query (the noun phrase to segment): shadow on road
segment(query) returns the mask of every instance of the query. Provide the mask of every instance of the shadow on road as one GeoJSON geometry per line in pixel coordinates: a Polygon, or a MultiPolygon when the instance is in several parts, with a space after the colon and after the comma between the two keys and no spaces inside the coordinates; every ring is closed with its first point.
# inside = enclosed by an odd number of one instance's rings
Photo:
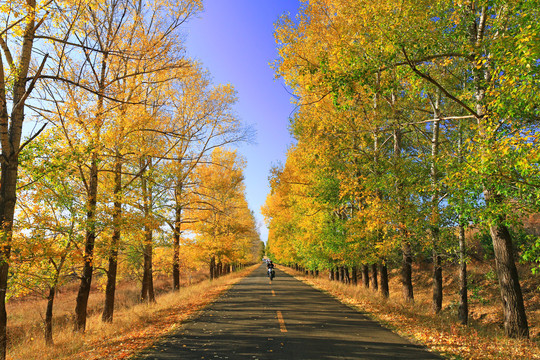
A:
{"type": "Polygon", "coordinates": [[[262,266],[236,285],[228,292],[195,319],[139,355],[136,359],[153,359],[158,360],[181,359],[372,359],[413,359],[424,360],[441,358],[411,343],[379,325],[362,314],[340,303],[331,297],[300,282],[284,272],[277,270],[275,280],[270,283],[262,266]],[[278,319],[278,310],[282,316],[283,324],[278,319]]]}

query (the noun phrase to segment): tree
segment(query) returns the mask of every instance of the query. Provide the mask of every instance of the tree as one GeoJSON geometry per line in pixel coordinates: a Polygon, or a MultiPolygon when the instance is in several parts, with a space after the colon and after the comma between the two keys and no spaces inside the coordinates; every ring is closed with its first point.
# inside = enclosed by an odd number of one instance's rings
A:
{"type": "Polygon", "coordinates": [[[182,232],[182,224],[189,224],[197,219],[186,218],[185,214],[188,213],[193,201],[193,174],[200,162],[204,160],[213,149],[242,141],[249,141],[250,136],[249,129],[241,126],[237,118],[232,111],[232,106],[236,101],[236,94],[233,88],[229,85],[210,86],[208,74],[194,66],[191,73],[180,81],[176,86],[171,103],[172,116],[175,120],[176,132],[181,135],[176,145],[169,163],[171,197],[173,201],[172,208],[174,221],[167,221],[173,232],[173,288],[178,291],[180,284],[180,239],[182,232]]]}
{"type": "MultiPolygon", "coordinates": [[[[84,19],[75,36],[56,49],[59,54],[64,53],[69,47],[71,57],[64,70],[73,74],[73,78],[64,82],[64,86],[55,92],[72,108],[64,106],[61,110],[61,121],[70,146],[74,147],[76,134],[85,134],[84,140],[90,155],[85,163],[79,163],[81,179],[87,190],[87,222],[85,252],[79,292],[77,299],[75,330],[84,332],[86,320],[86,311],[93,271],[94,251],[97,236],[96,217],[100,171],[104,170],[103,156],[107,147],[105,134],[116,119],[122,121],[122,112],[127,113],[126,105],[144,104],[148,99],[148,93],[156,90],[158,84],[172,80],[172,75],[177,74],[176,70],[187,65],[179,53],[179,45],[175,41],[174,35],[182,23],[200,7],[199,1],[183,1],[167,4],[152,2],[143,4],[126,1],[113,1],[87,8],[84,19]],[[119,116],[113,116],[119,106],[119,116]],[[79,121],[84,117],[86,122],[79,121]]],[[[109,291],[103,319],[109,322],[112,318],[115,274],[115,256],[116,238],[111,245],[109,291]]],[[[116,203],[116,221],[120,216],[121,204],[116,203]]],[[[114,153],[115,157],[121,161],[122,154],[114,153]]],[[[121,166],[117,162],[116,169],[121,171],[121,166]]]]}
{"type": "MultiPolygon", "coordinates": [[[[19,156],[24,147],[37,137],[44,127],[32,134],[23,142],[23,129],[27,112],[27,102],[35,92],[39,80],[44,79],[47,70],[53,73],[58,70],[56,65],[45,66],[49,57],[45,43],[40,43],[41,38],[53,36],[57,31],[52,25],[64,16],[72,23],[79,19],[79,6],[85,2],[62,2],[58,3],[48,2],[39,3],[32,0],[27,1],[9,1],[3,5],[0,13],[2,26],[0,44],[4,56],[0,65],[0,143],[2,150],[0,184],[0,221],[1,225],[0,271],[0,359],[6,359],[7,331],[6,294],[8,288],[9,266],[12,247],[13,225],[17,195],[19,156]]],[[[59,37],[70,36],[68,32],[61,33],[59,37]]]]}
{"type": "Polygon", "coordinates": [[[195,192],[197,208],[193,210],[193,218],[198,220],[193,225],[193,230],[197,237],[196,245],[200,250],[200,257],[206,261],[209,267],[209,274],[211,279],[218,277],[224,273],[232,264],[237,263],[243,264],[255,261],[257,255],[256,246],[260,240],[255,227],[256,225],[252,214],[249,210],[245,198],[245,187],[243,181],[243,161],[237,157],[235,152],[219,148],[215,148],[212,152],[209,164],[202,164],[196,169],[197,187],[195,192]]]}
{"type": "Polygon", "coordinates": [[[80,245],[81,240],[79,235],[82,230],[79,225],[83,216],[83,208],[72,180],[73,176],[68,165],[73,159],[72,154],[65,153],[59,148],[54,148],[54,144],[58,144],[57,140],[58,133],[49,130],[25,149],[21,155],[21,184],[19,194],[18,211],[15,240],[15,255],[12,261],[17,268],[10,278],[10,295],[15,296],[28,291],[41,295],[47,299],[47,305],[44,322],[44,334],[47,345],[53,344],[53,313],[55,296],[59,287],[69,279],[65,271],[78,260],[73,249],[80,245]]]}
{"type": "MultiPolygon", "coordinates": [[[[535,159],[536,153],[530,149],[536,138],[537,100],[531,89],[537,84],[538,47],[533,39],[537,38],[538,26],[532,19],[537,13],[532,3],[503,4],[495,1],[439,1],[435,3],[426,1],[384,2],[306,1],[296,22],[284,16],[276,28],[276,35],[280,56],[274,65],[278,76],[282,76],[295,92],[299,109],[293,127],[300,130],[300,141],[318,140],[312,144],[319,147],[327,134],[333,135],[328,141],[340,149],[355,147],[348,155],[365,152],[369,143],[352,141],[353,137],[340,127],[347,112],[355,113],[361,127],[352,127],[356,133],[368,132],[393,141],[393,151],[385,150],[386,160],[394,159],[384,170],[393,180],[394,189],[381,187],[361,177],[363,198],[375,195],[382,201],[394,203],[386,232],[402,244],[405,298],[412,299],[410,268],[411,254],[415,244],[431,247],[434,260],[434,311],[439,311],[442,298],[440,254],[445,251],[440,233],[451,209],[459,209],[459,226],[476,219],[490,227],[496,254],[505,315],[505,328],[508,335],[515,337],[527,336],[527,325],[508,227],[515,219],[510,216],[517,203],[532,210],[536,206],[513,189],[528,187],[533,194],[537,192],[537,172],[524,164],[535,159]],[[480,205],[473,201],[467,210],[463,195],[476,193],[481,183],[487,207],[470,216],[480,205]],[[329,97],[333,104],[331,123],[316,121],[322,117],[305,108],[323,107],[329,97]],[[466,165],[454,167],[449,158],[459,139],[463,139],[459,156],[466,165]],[[455,142],[447,148],[440,147],[440,136],[455,142]],[[459,178],[469,188],[463,192],[452,179],[459,178]],[[443,198],[460,206],[449,208],[440,205],[443,198]],[[464,138],[461,124],[468,121],[468,137],[464,138]],[[420,237],[427,228],[431,233],[429,242],[420,237]],[[444,188],[443,184],[453,184],[455,188],[444,188]],[[426,114],[434,114],[433,119],[425,119],[426,114]]],[[[361,167],[362,162],[373,165],[373,161],[349,161],[358,171],[343,175],[345,185],[366,169],[361,167]]],[[[328,152],[319,155],[327,158],[328,152]]]]}

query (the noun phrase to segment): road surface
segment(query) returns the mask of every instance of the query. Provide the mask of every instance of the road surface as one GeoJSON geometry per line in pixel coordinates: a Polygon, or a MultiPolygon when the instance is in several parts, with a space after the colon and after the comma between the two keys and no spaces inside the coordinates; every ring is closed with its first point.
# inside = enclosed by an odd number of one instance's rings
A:
{"type": "Polygon", "coordinates": [[[137,356],[136,360],[209,359],[404,359],[426,360],[442,358],[413,344],[384,328],[361,313],[342,304],[330,296],[315,289],[276,268],[276,277],[271,283],[266,276],[265,267],[261,266],[234,286],[218,300],[197,317],[137,356]]]}

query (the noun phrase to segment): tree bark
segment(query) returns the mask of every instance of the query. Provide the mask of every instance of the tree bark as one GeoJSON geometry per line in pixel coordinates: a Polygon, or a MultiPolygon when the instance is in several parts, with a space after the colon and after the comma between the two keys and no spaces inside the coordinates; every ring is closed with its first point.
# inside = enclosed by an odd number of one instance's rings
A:
{"type": "MultiPolygon", "coordinates": [[[[18,158],[13,154],[8,161],[2,161],[0,179],[1,183],[0,188],[0,217],[2,229],[1,237],[0,258],[0,359],[5,359],[6,355],[7,337],[7,321],[6,298],[6,291],[8,287],[9,269],[9,261],[11,252],[12,236],[12,228],[16,199],[16,189],[18,166],[18,158]]],[[[2,148],[3,155],[7,149],[2,148]]]]}
{"type": "MultiPolygon", "coordinates": [[[[7,320],[6,297],[8,287],[9,271],[9,264],[12,247],[13,224],[17,197],[18,163],[25,112],[25,104],[34,87],[34,82],[28,82],[30,65],[32,59],[35,34],[40,25],[35,23],[36,4],[35,0],[28,0],[22,14],[26,19],[22,35],[20,50],[13,69],[9,80],[5,76],[3,59],[0,59],[0,147],[1,151],[0,162],[0,286],[0,360],[6,359],[7,341],[7,320]],[[8,97],[7,92],[12,92],[8,97]],[[7,114],[10,109],[11,115],[7,114]],[[11,106],[7,105],[11,101],[11,106]]],[[[39,79],[48,56],[46,54],[39,69],[34,75],[35,79],[39,79]]]]}
{"type": "Polygon", "coordinates": [[[460,292],[460,298],[458,310],[458,317],[461,324],[466,325],[468,324],[468,295],[467,272],[466,250],[465,235],[465,229],[463,223],[462,216],[460,216],[459,235],[459,270],[460,292]]]}
{"type": "Polygon", "coordinates": [[[216,268],[216,278],[218,278],[222,276],[222,264],[221,260],[218,260],[218,262],[216,268]]]}
{"type": "MultiPolygon", "coordinates": [[[[490,224],[490,230],[494,251],[504,315],[504,326],[506,335],[515,338],[529,338],[529,329],[518,275],[514,260],[514,253],[511,235],[505,223],[506,217],[499,214],[490,224]]],[[[486,90],[488,85],[492,80],[490,65],[489,60],[478,66],[472,63],[473,73],[473,80],[475,88],[476,112],[478,116],[477,120],[480,131],[480,136],[491,136],[493,135],[484,133],[485,121],[490,118],[484,116],[488,113],[486,103],[486,90]]],[[[483,54],[486,24],[489,16],[487,6],[476,9],[470,4],[469,9],[472,21],[470,21],[469,30],[470,43],[475,52],[477,59],[484,55],[483,58],[488,59],[490,54],[483,54]]],[[[496,207],[503,202],[503,196],[488,184],[489,178],[484,177],[484,195],[487,205],[496,207]]],[[[483,149],[484,152],[490,149],[483,149]]]]}
{"type": "Polygon", "coordinates": [[[409,303],[414,303],[414,297],[412,279],[412,253],[410,244],[408,242],[404,242],[402,248],[402,267],[401,271],[402,283],[402,291],[404,300],[409,303]]]}
{"type": "Polygon", "coordinates": [[[98,160],[97,153],[94,151],[92,155],[88,193],[87,196],[87,218],[85,242],[85,250],[83,260],[84,261],[80,284],[76,300],[74,331],[84,332],[86,324],[88,299],[90,294],[93,271],[93,261],[96,236],[96,221],[95,217],[97,200],[98,176],[98,160]]]}
{"type": "Polygon", "coordinates": [[[442,260],[440,255],[435,249],[433,252],[433,282],[432,307],[433,313],[437,314],[441,311],[442,307],[443,294],[442,277],[442,266],[441,262],[442,260]]]}
{"type": "Polygon", "coordinates": [[[151,229],[147,228],[145,230],[145,238],[143,254],[143,259],[144,263],[143,268],[143,280],[141,294],[141,300],[144,302],[155,302],[155,297],[153,283],[152,255],[153,251],[153,233],[151,229]]]}
{"type": "Polygon", "coordinates": [[[370,284],[369,267],[369,266],[364,264],[363,266],[362,264],[362,273],[363,283],[364,287],[369,288],[370,284]]]}
{"type": "Polygon", "coordinates": [[[210,260],[209,268],[209,272],[210,280],[212,280],[214,279],[215,271],[215,256],[213,255],[210,260]]]}
{"type": "Polygon", "coordinates": [[[118,261],[118,253],[121,236],[122,208],[122,160],[117,150],[116,156],[115,169],[114,205],[113,216],[113,232],[110,245],[106,287],[105,294],[105,302],[101,321],[111,323],[113,320],[114,312],[115,294],[117,277],[118,261]]]}
{"type": "Polygon", "coordinates": [[[440,94],[437,94],[437,99],[432,104],[435,120],[432,125],[431,154],[431,167],[430,171],[431,189],[431,214],[430,229],[432,245],[433,269],[432,280],[433,278],[432,299],[432,309],[436,315],[441,311],[442,307],[443,293],[441,256],[439,252],[440,240],[439,213],[439,173],[437,165],[439,154],[440,116],[440,94]]]}
{"type": "MultiPolygon", "coordinates": [[[[515,265],[512,239],[508,228],[504,223],[504,217],[500,215],[490,227],[490,231],[492,239],[502,302],[503,302],[504,326],[506,335],[513,338],[529,338],[529,329],[517,269],[515,265]]],[[[502,201],[500,196],[495,194],[492,190],[486,189],[484,193],[487,203],[498,202],[502,201]]]]}
{"type": "Polygon", "coordinates": [[[359,284],[358,283],[358,277],[357,268],[358,267],[354,266],[352,268],[352,283],[355,285],[359,284]]]}
{"type": "Polygon", "coordinates": [[[181,217],[182,207],[177,200],[175,208],[175,219],[173,239],[173,290],[180,290],[180,245],[181,223],[181,217]]]}
{"type": "Polygon", "coordinates": [[[49,293],[47,299],[47,305],[45,317],[45,331],[44,333],[45,337],[45,341],[47,345],[53,345],[53,331],[52,326],[53,312],[53,308],[56,290],[56,286],[52,286],[49,290],[49,293]]]}
{"type": "Polygon", "coordinates": [[[380,267],[380,279],[381,285],[380,289],[381,293],[384,298],[389,298],[389,291],[388,276],[388,272],[387,267],[385,264],[381,264],[380,267]]]}
{"type": "MultiPolygon", "coordinates": [[[[465,231],[466,220],[461,212],[459,215],[459,223],[458,227],[459,231],[458,237],[459,245],[459,267],[460,297],[458,309],[458,319],[462,325],[467,325],[469,312],[468,307],[467,261],[465,231]]],[[[458,149],[458,160],[460,165],[462,165],[464,161],[463,154],[463,125],[460,119],[459,126],[458,149]]],[[[460,203],[463,207],[464,200],[462,196],[460,199],[460,203]]]]}
{"type": "MultiPolygon", "coordinates": [[[[395,172],[396,178],[395,183],[398,214],[399,228],[402,244],[402,266],[401,271],[403,296],[405,301],[412,303],[414,300],[412,280],[412,251],[407,232],[403,219],[404,205],[403,185],[399,175],[399,163],[401,158],[402,144],[402,133],[399,127],[394,130],[394,144],[395,172]]],[[[392,98],[394,99],[394,94],[392,98]]]]}
{"type": "Polygon", "coordinates": [[[95,139],[92,139],[94,147],[92,152],[87,193],[87,218],[85,242],[85,252],[83,258],[84,263],[81,277],[81,281],[76,301],[74,331],[84,332],[86,324],[88,300],[90,294],[93,271],[94,250],[96,238],[96,210],[98,187],[98,150],[96,147],[100,141],[100,135],[103,115],[106,71],[108,67],[108,54],[106,51],[101,59],[100,76],[98,86],[97,106],[95,115],[96,119],[96,124],[94,128],[94,133],[95,139]]]}
{"type": "MultiPolygon", "coordinates": [[[[152,262],[153,246],[153,231],[150,224],[146,223],[144,227],[143,258],[144,263],[143,266],[143,280],[141,292],[141,301],[155,302],[155,299],[153,283],[152,262]]],[[[142,175],[141,179],[143,200],[143,208],[145,219],[149,220],[152,214],[153,199],[152,196],[152,189],[149,185],[146,176],[142,175]]],[[[144,168],[147,166],[152,167],[151,158],[144,158],[141,163],[141,167],[144,168]]]]}
{"type": "Polygon", "coordinates": [[[372,264],[372,272],[371,285],[373,290],[377,291],[378,289],[378,268],[377,264],[372,264]]]}

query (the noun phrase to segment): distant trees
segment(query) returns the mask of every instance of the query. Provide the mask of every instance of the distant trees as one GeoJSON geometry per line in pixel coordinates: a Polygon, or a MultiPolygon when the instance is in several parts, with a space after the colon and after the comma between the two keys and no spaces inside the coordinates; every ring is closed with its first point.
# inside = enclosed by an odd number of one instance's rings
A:
{"type": "MultiPolygon", "coordinates": [[[[528,337],[528,326],[515,264],[515,249],[510,229],[516,226],[524,214],[539,211],[539,202],[531,197],[538,193],[538,118],[537,95],[531,89],[538,86],[538,37],[540,30],[535,19],[538,14],[537,2],[504,4],[490,1],[428,1],[382,2],[332,0],[306,2],[297,22],[283,16],[275,31],[280,57],[274,65],[275,70],[294,91],[299,107],[291,127],[298,144],[290,151],[284,167],[272,173],[270,194],[264,209],[270,228],[269,250],[279,261],[302,264],[303,268],[331,268],[378,265],[383,283],[386,264],[401,263],[404,300],[414,301],[411,266],[415,253],[429,253],[433,263],[433,311],[440,312],[442,302],[442,257],[457,252],[461,266],[460,320],[467,323],[466,246],[463,235],[466,228],[472,225],[488,228],[491,235],[503,303],[505,332],[511,337],[528,337]]],[[[537,240],[527,244],[532,260],[537,240]]]]}
{"type": "Polygon", "coordinates": [[[198,234],[197,243],[199,257],[208,264],[210,278],[214,279],[230,271],[231,267],[247,263],[259,257],[259,243],[255,220],[247,205],[242,170],[245,165],[237,156],[235,152],[227,151],[216,148],[212,153],[210,163],[199,166],[196,170],[195,177],[196,185],[194,193],[195,207],[189,210],[190,217],[200,219],[191,227],[198,234]]]}

